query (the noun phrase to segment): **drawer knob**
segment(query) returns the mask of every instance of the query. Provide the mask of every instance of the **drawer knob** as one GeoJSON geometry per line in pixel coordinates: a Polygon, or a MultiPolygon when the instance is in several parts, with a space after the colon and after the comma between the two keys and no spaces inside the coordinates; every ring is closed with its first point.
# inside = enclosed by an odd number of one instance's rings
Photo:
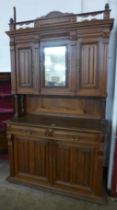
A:
{"type": "Polygon", "coordinates": [[[49,136],[47,137],[51,136],[49,137],[53,136],[53,132],[54,132],[52,128],[48,128],[45,132],[45,136],[49,136]]]}
{"type": "Polygon", "coordinates": [[[78,136],[72,138],[73,142],[75,142],[80,141],[80,137],[78,136]]]}

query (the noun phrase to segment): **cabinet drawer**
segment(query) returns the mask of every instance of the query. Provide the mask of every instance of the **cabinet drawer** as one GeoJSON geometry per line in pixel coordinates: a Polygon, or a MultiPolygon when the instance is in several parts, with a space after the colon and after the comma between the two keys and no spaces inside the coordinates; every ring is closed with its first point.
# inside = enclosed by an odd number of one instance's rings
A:
{"type": "Polygon", "coordinates": [[[55,128],[48,127],[44,128],[36,128],[27,126],[23,126],[11,125],[9,126],[8,127],[8,132],[15,133],[13,134],[18,134],[26,136],[26,135],[28,136],[44,138],[48,138],[48,139],[69,141],[73,143],[81,142],[84,143],[100,143],[104,141],[103,135],[100,133],[94,133],[75,131],[70,131],[66,129],[66,130],[55,128]]]}
{"type": "Polygon", "coordinates": [[[39,136],[40,137],[45,136],[45,129],[41,128],[37,128],[26,126],[28,127],[24,126],[10,125],[8,125],[7,130],[7,132],[12,132],[10,133],[18,134],[26,136],[26,135],[29,136],[34,136],[38,137],[39,136]]]}
{"type": "Polygon", "coordinates": [[[67,141],[71,141],[75,143],[75,142],[78,143],[76,142],[91,143],[96,143],[103,142],[104,140],[103,135],[101,134],[97,134],[85,132],[79,132],[63,131],[57,131],[57,129],[54,133],[54,137],[57,139],[62,139],[67,141]]]}

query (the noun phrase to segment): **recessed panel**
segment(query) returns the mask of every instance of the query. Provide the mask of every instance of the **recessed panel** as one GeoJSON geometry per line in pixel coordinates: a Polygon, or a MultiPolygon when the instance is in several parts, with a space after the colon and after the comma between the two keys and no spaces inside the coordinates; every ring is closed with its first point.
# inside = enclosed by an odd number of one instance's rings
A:
{"type": "Polygon", "coordinates": [[[18,67],[19,79],[18,77],[19,81],[19,86],[22,87],[32,87],[33,80],[32,73],[32,57],[31,48],[22,48],[18,50],[18,67]]]}
{"type": "Polygon", "coordinates": [[[97,71],[97,46],[94,44],[87,45],[89,44],[85,45],[82,45],[81,50],[81,65],[80,82],[80,87],[83,88],[96,88],[97,71]]]}

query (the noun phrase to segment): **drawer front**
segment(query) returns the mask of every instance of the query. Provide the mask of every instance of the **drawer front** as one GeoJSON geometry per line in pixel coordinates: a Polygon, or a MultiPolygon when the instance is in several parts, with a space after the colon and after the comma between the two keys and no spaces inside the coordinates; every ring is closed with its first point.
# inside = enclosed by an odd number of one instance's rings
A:
{"type": "Polygon", "coordinates": [[[47,138],[53,140],[59,140],[63,141],[63,140],[68,142],[69,141],[73,143],[81,142],[84,143],[103,143],[104,141],[104,135],[100,133],[94,133],[75,131],[64,130],[50,127],[44,128],[37,128],[26,126],[8,125],[7,132],[9,132],[15,134],[19,134],[25,136],[27,135],[30,136],[43,138],[47,138]]]}
{"type": "Polygon", "coordinates": [[[79,132],[74,132],[67,130],[69,131],[61,131],[57,130],[59,131],[56,130],[54,134],[57,139],[59,139],[63,140],[70,141],[73,143],[78,143],[76,142],[83,143],[100,143],[104,142],[104,139],[102,134],[95,134],[97,133],[93,134],[95,133],[82,132],[78,131],[79,132]]]}
{"type": "Polygon", "coordinates": [[[14,133],[12,134],[17,134],[25,136],[27,135],[30,136],[41,137],[45,136],[45,129],[41,128],[43,129],[39,128],[36,128],[28,126],[22,126],[12,125],[8,125],[7,128],[7,132],[14,133]]]}

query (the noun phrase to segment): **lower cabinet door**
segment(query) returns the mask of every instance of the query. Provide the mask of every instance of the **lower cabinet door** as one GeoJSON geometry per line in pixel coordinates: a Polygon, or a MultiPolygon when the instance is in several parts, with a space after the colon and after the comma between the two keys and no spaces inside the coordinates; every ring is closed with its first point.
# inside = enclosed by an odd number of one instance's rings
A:
{"type": "Polygon", "coordinates": [[[50,169],[49,162],[48,143],[49,142],[45,139],[33,138],[26,136],[28,137],[14,135],[13,141],[14,159],[14,163],[15,177],[28,182],[45,184],[49,183],[49,167],[50,169]]]}
{"type": "Polygon", "coordinates": [[[101,152],[97,150],[98,145],[86,144],[75,143],[71,144],[66,142],[60,141],[56,141],[56,144],[54,145],[55,157],[53,168],[54,183],[55,187],[59,188],[77,195],[78,194],[82,196],[90,197],[93,196],[100,196],[102,192],[102,173],[103,169],[102,162],[103,164],[102,157],[102,153],[101,152]]]}
{"type": "Polygon", "coordinates": [[[103,145],[92,143],[77,142],[64,140],[59,140],[34,137],[29,136],[25,137],[26,136],[16,135],[12,135],[12,150],[11,159],[13,163],[13,176],[11,176],[14,180],[40,187],[41,186],[50,189],[66,193],[75,197],[82,197],[88,199],[100,199],[102,195],[102,185],[103,163],[103,150],[102,152],[103,145]]]}

